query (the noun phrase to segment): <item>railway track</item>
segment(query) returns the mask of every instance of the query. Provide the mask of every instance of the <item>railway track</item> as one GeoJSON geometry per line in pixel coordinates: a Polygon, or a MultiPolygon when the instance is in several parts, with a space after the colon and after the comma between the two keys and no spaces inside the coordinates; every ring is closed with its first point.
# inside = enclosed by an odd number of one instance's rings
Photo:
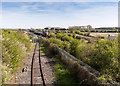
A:
{"type": "Polygon", "coordinates": [[[32,57],[31,68],[31,86],[35,86],[34,85],[39,83],[36,83],[36,79],[35,81],[36,77],[37,76],[37,82],[38,80],[40,84],[41,83],[44,85],[42,86],[46,86],[44,77],[42,69],[41,59],[40,56],[41,56],[40,53],[40,42],[36,42],[33,55],[32,57]],[[34,56],[37,54],[38,56],[34,56]],[[38,64],[35,63],[36,61],[37,63],[38,64]],[[39,47],[38,49],[36,48],[39,47]],[[39,69],[38,67],[39,64],[39,69]],[[38,52],[39,53],[37,53],[37,52],[38,52]],[[39,60],[39,61],[38,62],[38,60],[39,60]],[[36,69],[36,67],[37,67],[37,68],[36,69]],[[38,73],[38,71],[39,71],[39,72],[38,73]],[[39,77],[38,78],[38,76],[39,76],[39,77]],[[41,81],[39,81],[39,80],[40,80],[41,81]],[[37,75],[36,75],[36,74],[37,74],[37,75]]]}

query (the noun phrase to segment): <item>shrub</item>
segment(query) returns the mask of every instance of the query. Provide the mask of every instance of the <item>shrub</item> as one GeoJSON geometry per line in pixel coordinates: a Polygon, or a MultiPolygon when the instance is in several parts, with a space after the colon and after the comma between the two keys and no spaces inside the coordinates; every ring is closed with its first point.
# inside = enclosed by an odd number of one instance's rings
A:
{"type": "Polygon", "coordinates": [[[63,36],[65,35],[61,33],[57,33],[56,36],[58,39],[61,39],[62,35],[63,36]]]}
{"type": "Polygon", "coordinates": [[[7,30],[3,30],[3,34],[2,32],[4,40],[2,41],[3,47],[2,45],[3,49],[2,47],[3,53],[3,62],[7,62],[5,63],[10,64],[12,65],[8,65],[13,68],[13,70],[20,65],[18,64],[20,63],[22,58],[20,57],[23,57],[26,53],[26,51],[30,50],[31,46],[31,44],[29,40],[30,40],[28,36],[27,37],[27,33],[26,35],[23,31],[15,31],[7,30]],[[10,59],[8,60],[8,62],[6,58],[10,59]]]}
{"type": "Polygon", "coordinates": [[[118,31],[116,30],[111,31],[114,33],[118,31]]]}
{"type": "Polygon", "coordinates": [[[106,32],[107,32],[107,30],[103,31],[106,32]]]}
{"type": "Polygon", "coordinates": [[[85,30],[80,30],[80,32],[85,32],[85,30]]]}
{"type": "Polygon", "coordinates": [[[79,35],[84,35],[84,33],[79,33],[79,35]]]}
{"type": "Polygon", "coordinates": [[[105,40],[105,41],[100,40],[100,42],[99,40],[95,47],[96,51],[95,49],[95,52],[93,52],[93,56],[90,58],[92,59],[91,62],[92,66],[96,69],[104,73],[106,73],[112,76],[112,77],[117,79],[119,75],[120,69],[118,65],[119,65],[118,58],[118,52],[117,48],[118,50],[117,44],[118,46],[117,41],[113,41],[113,42],[109,40],[105,40]]]}
{"type": "Polygon", "coordinates": [[[90,57],[92,53],[94,50],[94,45],[91,44],[81,43],[77,46],[79,47],[76,47],[76,56],[79,60],[80,59],[84,62],[88,64],[90,64],[90,59],[91,61],[90,57]]]}
{"type": "Polygon", "coordinates": [[[95,69],[103,73],[104,74],[106,74],[112,77],[112,79],[116,79],[119,83],[120,79],[120,75],[119,71],[120,73],[119,62],[118,51],[118,47],[117,38],[115,41],[105,40],[99,40],[98,43],[97,42],[94,46],[93,44],[79,43],[77,47],[75,48],[74,49],[74,53],[76,53],[76,55],[73,55],[80,59],[84,62],[88,64],[94,68],[95,69]]]}
{"type": "Polygon", "coordinates": [[[48,40],[44,39],[42,40],[43,46],[48,47],[50,43],[49,42],[48,40]]]}
{"type": "Polygon", "coordinates": [[[94,28],[93,30],[90,30],[90,32],[95,32],[94,28]]]}
{"type": "Polygon", "coordinates": [[[69,32],[68,36],[72,36],[71,32],[70,34],[69,32]]]}
{"type": "Polygon", "coordinates": [[[66,52],[70,52],[70,43],[66,41],[64,41],[63,46],[64,44],[64,49],[66,52]]]}
{"type": "Polygon", "coordinates": [[[48,40],[49,43],[53,43],[57,45],[59,45],[57,46],[63,49],[64,49],[63,43],[64,42],[59,39],[51,38],[49,39],[48,40]]]}
{"type": "Polygon", "coordinates": [[[53,55],[56,55],[57,53],[57,45],[52,43],[50,43],[49,47],[48,45],[49,49],[48,47],[49,51],[49,53],[53,55]]]}
{"type": "Polygon", "coordinates": [[[16,70],[17,70],[18,67],[20,67],[27,54],[27,52],[31,50],[31,48],[32,42],[31,44],[30,39],[28,35],[21,30],[22,31],[16,30],[17,31],[7,30],[2,30],[2,34],[3,38],[2,43],[2,63],[5,65],[3,66],[7,68],[3,69],[5,68],[2,68],[3,74],[2,73],[3,79],[2,77],[3,82],[9,78],[8,76],[14,72],[16,70]]]}
{"type": "Polygon", "coordinates": [[[54,33],[50,33],[49,36],[55,38],[56,36],[56,34],[54,33]]]}
{"type": "Polygon", "coordinates": [[[70,48],[70,53],[75,56],[76,56],[75,52],[76,54],[76,47],[77,49],[79,42],[80,44],[80,41],[76,39],[75,39],[71,41],[70,48]]]}
{"type": "Polygon", "coordinates": [[[76,38],[76,36],[77,35],[73,34],[73,38],[76,38]]]}
{"type": "Polygon", "coordinates": [[[88,33],[84,33],[84,36],[90,36],[90,35],[89,31],[88,33]]]}
{"type": "Polygon", "coordinates": [[[67,36],[63,36],[61,39],[62,41],[66,41],[71,42],[71,41],[73,38],[66,35],[67,36]]]}
{"type": "Polygon", "coordinates": [[[99,30],[94,31],[97,32],[99,32],[99,30]]]}
{"type": "Polygon", "coordinates": [[[79,34],[81,32],[79,31],[75,31],[76,34],[79,34]]]}
{"type": "Polygon", "coordinates": [[[83,37],[79,36],[76,36],[76,39],[81,39],[83,37]]]}
{"type": "Polygon", "coordinates": [[[90,32],[90,29],[86,29],[85,32],[90,32]]]}

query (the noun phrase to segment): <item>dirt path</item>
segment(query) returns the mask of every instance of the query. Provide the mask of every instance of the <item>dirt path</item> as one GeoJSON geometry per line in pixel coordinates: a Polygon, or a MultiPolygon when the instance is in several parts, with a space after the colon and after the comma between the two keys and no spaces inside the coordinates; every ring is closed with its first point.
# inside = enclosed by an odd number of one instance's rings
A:
{"type": "MultiPolygon", "coordinates": [[[[9,82],[10,82],[10,84],[14,83],[19,84],[30,84],[31,82],[30,83],[31,79],[31,65],[33,53],[32,51],[31,55],[29,55],[27,59],[24,63],[23,67],[20,69],[22,70],[20,70],[15,74],[13,78],[11,78],[9,82]]],[[[45,55],[41,55],[41,64],[42,62],[41,66],[42,64],[43,73],[45,81],[46,84],[53,85],[54,83],[54,78],[53,69],[52,58],[50,58],[45,55]]],[[[34,82],[33,80],[34,84],[42,84],[41,76],[39,66],[39,56],[38,58],[39,54],[39,48],[37,44],[37,47],[35,57],[35,61],[34,66],[35,64],[34,69],[34,82]]]]}

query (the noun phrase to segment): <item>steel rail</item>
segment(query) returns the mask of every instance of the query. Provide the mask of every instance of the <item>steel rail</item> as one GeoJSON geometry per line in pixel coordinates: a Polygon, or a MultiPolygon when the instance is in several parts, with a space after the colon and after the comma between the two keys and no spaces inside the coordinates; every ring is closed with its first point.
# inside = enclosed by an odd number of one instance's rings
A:
{"type": "Polygon", "coordinates": [[[39,43],[39,63],[41,76],[43,82],[43,86],[46,86],[43,73],[42,69],[41,60],[40,55],[41,57],[40,52],[40,40],[39,43]]]}
{"type": "Polygon", "coordinates": [[[31,68],[31,86],[33,86],[33,80],[34,68],[34,63],[35,53],[37,45],[37,44],[36,42],[33,55],[32,59],[31,68]]]}

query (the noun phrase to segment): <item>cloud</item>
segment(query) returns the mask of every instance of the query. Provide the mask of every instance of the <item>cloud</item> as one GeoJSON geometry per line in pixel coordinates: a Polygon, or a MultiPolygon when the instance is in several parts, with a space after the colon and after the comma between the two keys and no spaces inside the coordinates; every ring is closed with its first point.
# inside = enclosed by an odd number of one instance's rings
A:
{"type": "MultiPolygon", "coordinates": [[[[21,3],[17,8],[18,9],[19,7],[19,10],[18,11],[14,11],[14,8],[9,8],[10,9],[4,8],[3,17],[2,16],[3,23],[2,27],[8,27],[13,28],[17,27],[26,28],[32,27],[39,28],[37,27],[43,28],[47,26],[55,26],[66,27],[76,25],[86,25],[90,24],[94,26],[93,27],[113,26],[117,26],[118,13],[117,8],[118,8],[115,2],[115,6],[114,3],[79,3],[47,3],[41,2],[43,3],[21,3]],[[11,9],[13,10],[10,10],[11,9]]],[[[15,8],[16,10],[16,6],[15,8]]]]}

